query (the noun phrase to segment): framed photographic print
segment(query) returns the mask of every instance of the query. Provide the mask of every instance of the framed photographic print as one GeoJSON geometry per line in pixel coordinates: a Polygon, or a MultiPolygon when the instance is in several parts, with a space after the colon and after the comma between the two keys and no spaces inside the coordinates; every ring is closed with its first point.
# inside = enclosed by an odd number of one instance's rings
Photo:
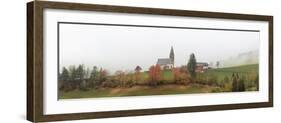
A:
{"type": "Polygon", "coordinates": [[[36,122],[40,122],[128,116],[130,116],[192,112],[249,108],[268,107],[273,107],[273,16],[209,12],[148,8],[86,4],[55,2],[37,1],[27,3],[27,119],[36,122]]]}

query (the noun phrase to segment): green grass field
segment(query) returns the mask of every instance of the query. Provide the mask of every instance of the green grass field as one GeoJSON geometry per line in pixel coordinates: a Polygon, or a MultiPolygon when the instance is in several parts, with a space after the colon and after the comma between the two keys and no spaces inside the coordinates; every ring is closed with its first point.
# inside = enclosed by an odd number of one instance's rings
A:
{"type": "Polygon", "coordinates": [[[246,65],[235,67],[221,68],[215,69],[211,69],[209,70],[205,73],[204,74],[205,76],[210,75],[208,76],[214,75],[218,76],[218,79],[221,80],[226,76],[231,77],[231,76],[233,73],[237,73],[242,76],[243,75],[248,76],[254,74],[258,74],[258,64],[253,64],[251,65],[246,65]]]}
{"type": "Polygon", "coordinates": [[[221,68],[215,69],[211,69],[204,73],[198,73],[197,76],[199,77],[203,77],[205,81],[206,80],[211,79],[214,77],[216,78],[217,82],[218,83],[219,83],[223,82],[225,77],[229,77],[227,78],[231,79],[233,73],[238,74],[240,78],[241,76],[245,77],[247,81],[246,80],[246,84],[248,84],[254,81],[250,81],[256,79],[254,78],[258,75],[259,67],[258,69],[258,64],[252,64],[250,65],[244,65],[235,67],[221,68]]]}
{"type": "MultiPolygon", "coordinates": [[[[115,88],[103,88],[93,89],[86,91],[77,90],[66,92],[60,91],[59,96],[60,99],[66,99],[85,98],[108,97],[132,96],[136,96],[157,95],[180,94],[203,93],[220,92],[224,92],[224,90],[217,86],[213,86],[201,84],[191,83],[193,84],[185,85],[166,84],[155,86],[157,87],[145,86],[139,86],[139,85],[131,87],[123,88],[119,87],[115,88]]],[[[251,65],[244,65],[242,66],[225,68],[211,69],[204,73],[197,73],[197,77],[201,77],[205,81],[212,78],[212,77],[216,77],[216,81],[219,83],[223,82],[224,78],[227,77],[230,79],[233,73],[237,73],[240,76],[245,76],[247,81],[245,81],[246,85],[246,86],[252,83],[253,78],[255,78],[258,74],[258,64],[255,64],[251,65]]],[[[163,78],[166,80],[173,80],[173,76],[171,71],[170,70],[167,70],[163,71],[163,78]]],[[[149,77],[148,72],[142,72],[141,75],[141,81],[143,81],[149,77]]]]}

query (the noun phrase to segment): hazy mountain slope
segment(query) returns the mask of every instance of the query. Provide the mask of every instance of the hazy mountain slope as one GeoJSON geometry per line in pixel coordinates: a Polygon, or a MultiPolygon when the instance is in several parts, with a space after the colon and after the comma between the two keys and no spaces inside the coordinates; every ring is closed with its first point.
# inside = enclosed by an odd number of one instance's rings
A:
{"type": "Polygon", "coordinates": [[[243,53],[238,54],[237,56],[231,57],[225,60],[220,61],[221,65],[221,67],[226,67],[237,66],[241,65],[254,64],[258,64],[259,60],[259,52],[258,50],[255,50],[251,51],[243,53]]]}

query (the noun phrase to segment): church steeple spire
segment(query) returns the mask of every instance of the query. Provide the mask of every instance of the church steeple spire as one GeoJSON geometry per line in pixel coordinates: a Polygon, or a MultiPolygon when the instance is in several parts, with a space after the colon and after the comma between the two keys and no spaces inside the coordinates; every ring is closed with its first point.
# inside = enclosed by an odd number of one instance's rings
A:
{"type": "Polygon", "coordinates": [[[170,56],[169,57],[172,61],[174,65],[174,52],[173,47],[172,45],[170,52],[170,56]]]}

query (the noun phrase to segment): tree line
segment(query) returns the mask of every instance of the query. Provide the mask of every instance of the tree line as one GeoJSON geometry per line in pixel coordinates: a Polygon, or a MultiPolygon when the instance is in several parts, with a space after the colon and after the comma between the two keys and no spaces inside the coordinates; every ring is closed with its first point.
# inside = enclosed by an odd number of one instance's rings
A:
{"type": "Polygon", "coordinates": [[[91,71],[89,68],[85,69],[84,64],[83,66],[82,64],[77,67],[74,65],[69,66],[69,68],[64,67],[63,66],[62,71],[59,75],[59,89],[61,90],[65,90],[67,91],[76,89],[87,90],[87,88],[93,88],[95,84],[96,85],[100,85],[102,81],[104,81],[107,79],[108,73],[105,69],[101,68],[98,69],[98,67],[94,66],[91,71]]]}
{"type": "MultiPolygon", "coordinates": [[[[63,91],[69,91],[77,89],[84,91],[91,89],[104,88],[131,87],[137,85],[142,85],[155,87],[159,85],[168,84],[177,84],[188,85],[189,83],[206,84],[213,86],[217,86],[224,89],[227,88],[231,91],[235,92],[240,91],[245,91],[248,86],[244,85],[246,80],[244,76],[239,77],[238,73],[233,73],[230,80],[228,76],[224,78],[223,82],[219,82],[217,76],[212,75],[208,76],[207,80],[201,77],[200,74],[196,73],[196,64],[197,66],[196,58],[194,53],[191,53],[187,64],[179,67],[175,67],[168,71],[172,76],[169,80],[165,75],[165,71],[167,74],[167,70],[163,70],[160,65],[156,64],[149,67],[148,71],[142,71],[141,67],[137,65],[134,70],[135,71],[127,72],[121,70],[117,70],[113,75],[110,75],[109,72],[101,67],[94,66],[91,68],[86,68],[83,64],[77,65],[79,66],[72,65],[67,68],[62,66],[62,70],[59,75],[59,89],[63,91]]],[[[258,75],[255,81],[256,85],[258,85],[258,75]]]]}
{"type": "Polygon", "coordinates": [[[77,89],[86,91],[90,89],[95,89],[103,87],[108,87],[112,88],[119,87],[131,87],[137,85],[156,86],[166,84],[188,84],[191,80],[186,66],[176,67],[167,72],[171,72],[172,78],[167,80],[163,75],[166,71],[161,69],[160,65],[153,65],[146,71],[141,72],[141,68],[138,66],[136,67],[134,72],[126,72],[121,70],[117,70],[113,75],[109,75],[108,71],[102,68],[99,68],[95,66],[92,69],[86,68],[82,65],[74,66],[76,65],[72,65],[67,68],[63,66],[62,71],[59,75],[59,89],[65,91],[69,91],[77,89]]]}

